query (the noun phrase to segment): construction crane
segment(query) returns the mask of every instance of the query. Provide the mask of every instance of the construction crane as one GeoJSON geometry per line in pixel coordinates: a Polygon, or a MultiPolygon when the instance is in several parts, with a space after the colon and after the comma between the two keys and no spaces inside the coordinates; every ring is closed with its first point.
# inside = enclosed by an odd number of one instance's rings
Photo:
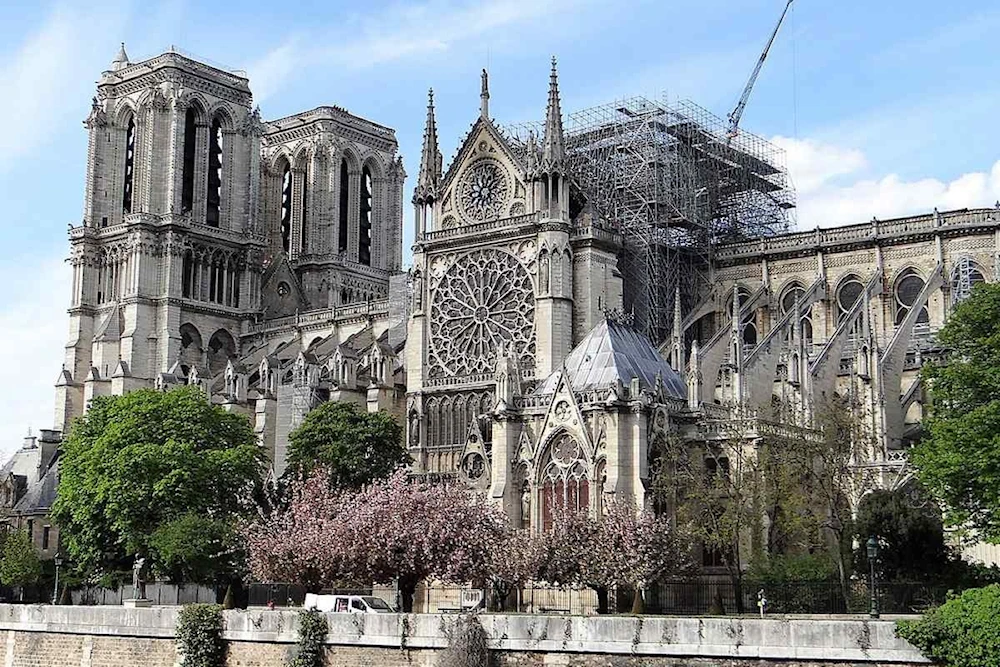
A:
{"type": "Polygon", "coordinates": [[[734,110],[729,114],[728,119],[730,124],[727,134],[727,143],[737,136],[739,123],[753,88],[771,47],[785,18],[794,0],[787,0],[787,3],[752,73],[747,82],[740,99],[734,110]]]}

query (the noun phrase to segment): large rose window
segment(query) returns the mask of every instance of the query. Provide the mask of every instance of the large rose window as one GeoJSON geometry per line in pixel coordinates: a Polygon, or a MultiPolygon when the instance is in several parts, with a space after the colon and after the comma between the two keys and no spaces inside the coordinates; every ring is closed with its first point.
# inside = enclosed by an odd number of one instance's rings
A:
{"type": "Polygon", "coordinates": [[[496,250],[477,250],[461,257],[446,271],[432,296],[431,329],[432,356],[445,375],[458,376],[493,373],[498,350],[509,347],[528,364],[533,364],[534,293],[531,278],[524,266],[511,254],[496,250]]]}
{"type": "Polygon", "coordinates": [[[500,165],[491,160],[481,160],[466,170],[459,184],[459,199],[464,215],[469,219],[478,222],[502,217],[505,213],[509,189],[506,176],[500,165]]]}

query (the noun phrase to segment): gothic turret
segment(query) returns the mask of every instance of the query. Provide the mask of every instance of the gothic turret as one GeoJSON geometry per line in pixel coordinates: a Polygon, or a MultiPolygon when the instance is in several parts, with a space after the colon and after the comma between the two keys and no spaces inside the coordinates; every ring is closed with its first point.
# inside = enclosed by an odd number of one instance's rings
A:
{"type": "Polygon", "coordinates": [[[427,115],[423,139],[423,145],[417,183],[413,198],[414,204],[431,203],[436,199],[441,173],[441,156],[438,146],[438,139],[436,125],[433,89],[430,89],[428,95],[427,115]]]}
{"type": "Polygon", "coordinates": [[[565,145],[558,84],[558,77],[555,57],[553,57],[550,77],[542,161],[542,170],[562,173],[565,157],[565,145]]]}
{"type": "Polygon", "coordinates": [[[130,62],[125,50],[125,44],[122,42],[118,53],[111,64],[111,71],[119,71],[129,66],[130,62]]]}
{"type": "Polygon", "coordinates": [[[534,192],[536,204],[547,218],[568,221],[568,210],[569,190],[568,181],[565,177],[565,144],[558,86],[558,78],[554,56],[550,76],[548,98],[541,161],[534,176],[535,184],[534,192]]]}
{"type": "Polygon", "coordinates": [[[489,120],[489,99],[490,97],[488,85],[488,74],[486,69],[483,68],[481,78],[481,118],[485,120],[489,120]]]}

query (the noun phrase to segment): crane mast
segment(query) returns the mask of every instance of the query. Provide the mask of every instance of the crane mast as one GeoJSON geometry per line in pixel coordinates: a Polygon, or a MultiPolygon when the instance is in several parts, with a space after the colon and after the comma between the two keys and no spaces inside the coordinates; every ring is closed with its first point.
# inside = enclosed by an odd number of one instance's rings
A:
{"type": "Polygon", "coordinates": [[[738,103],[735,108],[728,116],[729,124],[726,141],[730,141],[737,136],[740,119],[747,104],[749,97],[768,54],[789,9],[792,4],[793,0],[787,0],[787,3],[751,75],[748,80],[738,103]]]}

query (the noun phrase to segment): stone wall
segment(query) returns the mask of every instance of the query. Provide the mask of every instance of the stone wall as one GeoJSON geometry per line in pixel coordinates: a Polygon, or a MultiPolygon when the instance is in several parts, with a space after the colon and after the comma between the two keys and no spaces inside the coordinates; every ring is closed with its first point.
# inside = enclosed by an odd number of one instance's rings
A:
{"type": "MultiPolygon", "coordinates": [[[[915,648],[895,637],[893,621],[863,619],[602,617],[568,617],[497,614],[479,617],[497,653],[499,667],[532,667],[550,665],[581,667],[752,667],[774,666],[831,667],[842,664],[909,667],[928,663],[915,648]]],[[[0,667],[174,667],[177,661],[174,634],[178,608],[126,609],[119,607],[68,607],[0,605],[0,667]]],[[[326,665],[341,667],[434,667],[456,615],[360,615],[330,614],[326,665]]],[[[226,612],[226,637],[229,641],[228,667],[270,667],[283,664],[290,657],[297,639],[296,612],[253,610],[226,612]]]]}

